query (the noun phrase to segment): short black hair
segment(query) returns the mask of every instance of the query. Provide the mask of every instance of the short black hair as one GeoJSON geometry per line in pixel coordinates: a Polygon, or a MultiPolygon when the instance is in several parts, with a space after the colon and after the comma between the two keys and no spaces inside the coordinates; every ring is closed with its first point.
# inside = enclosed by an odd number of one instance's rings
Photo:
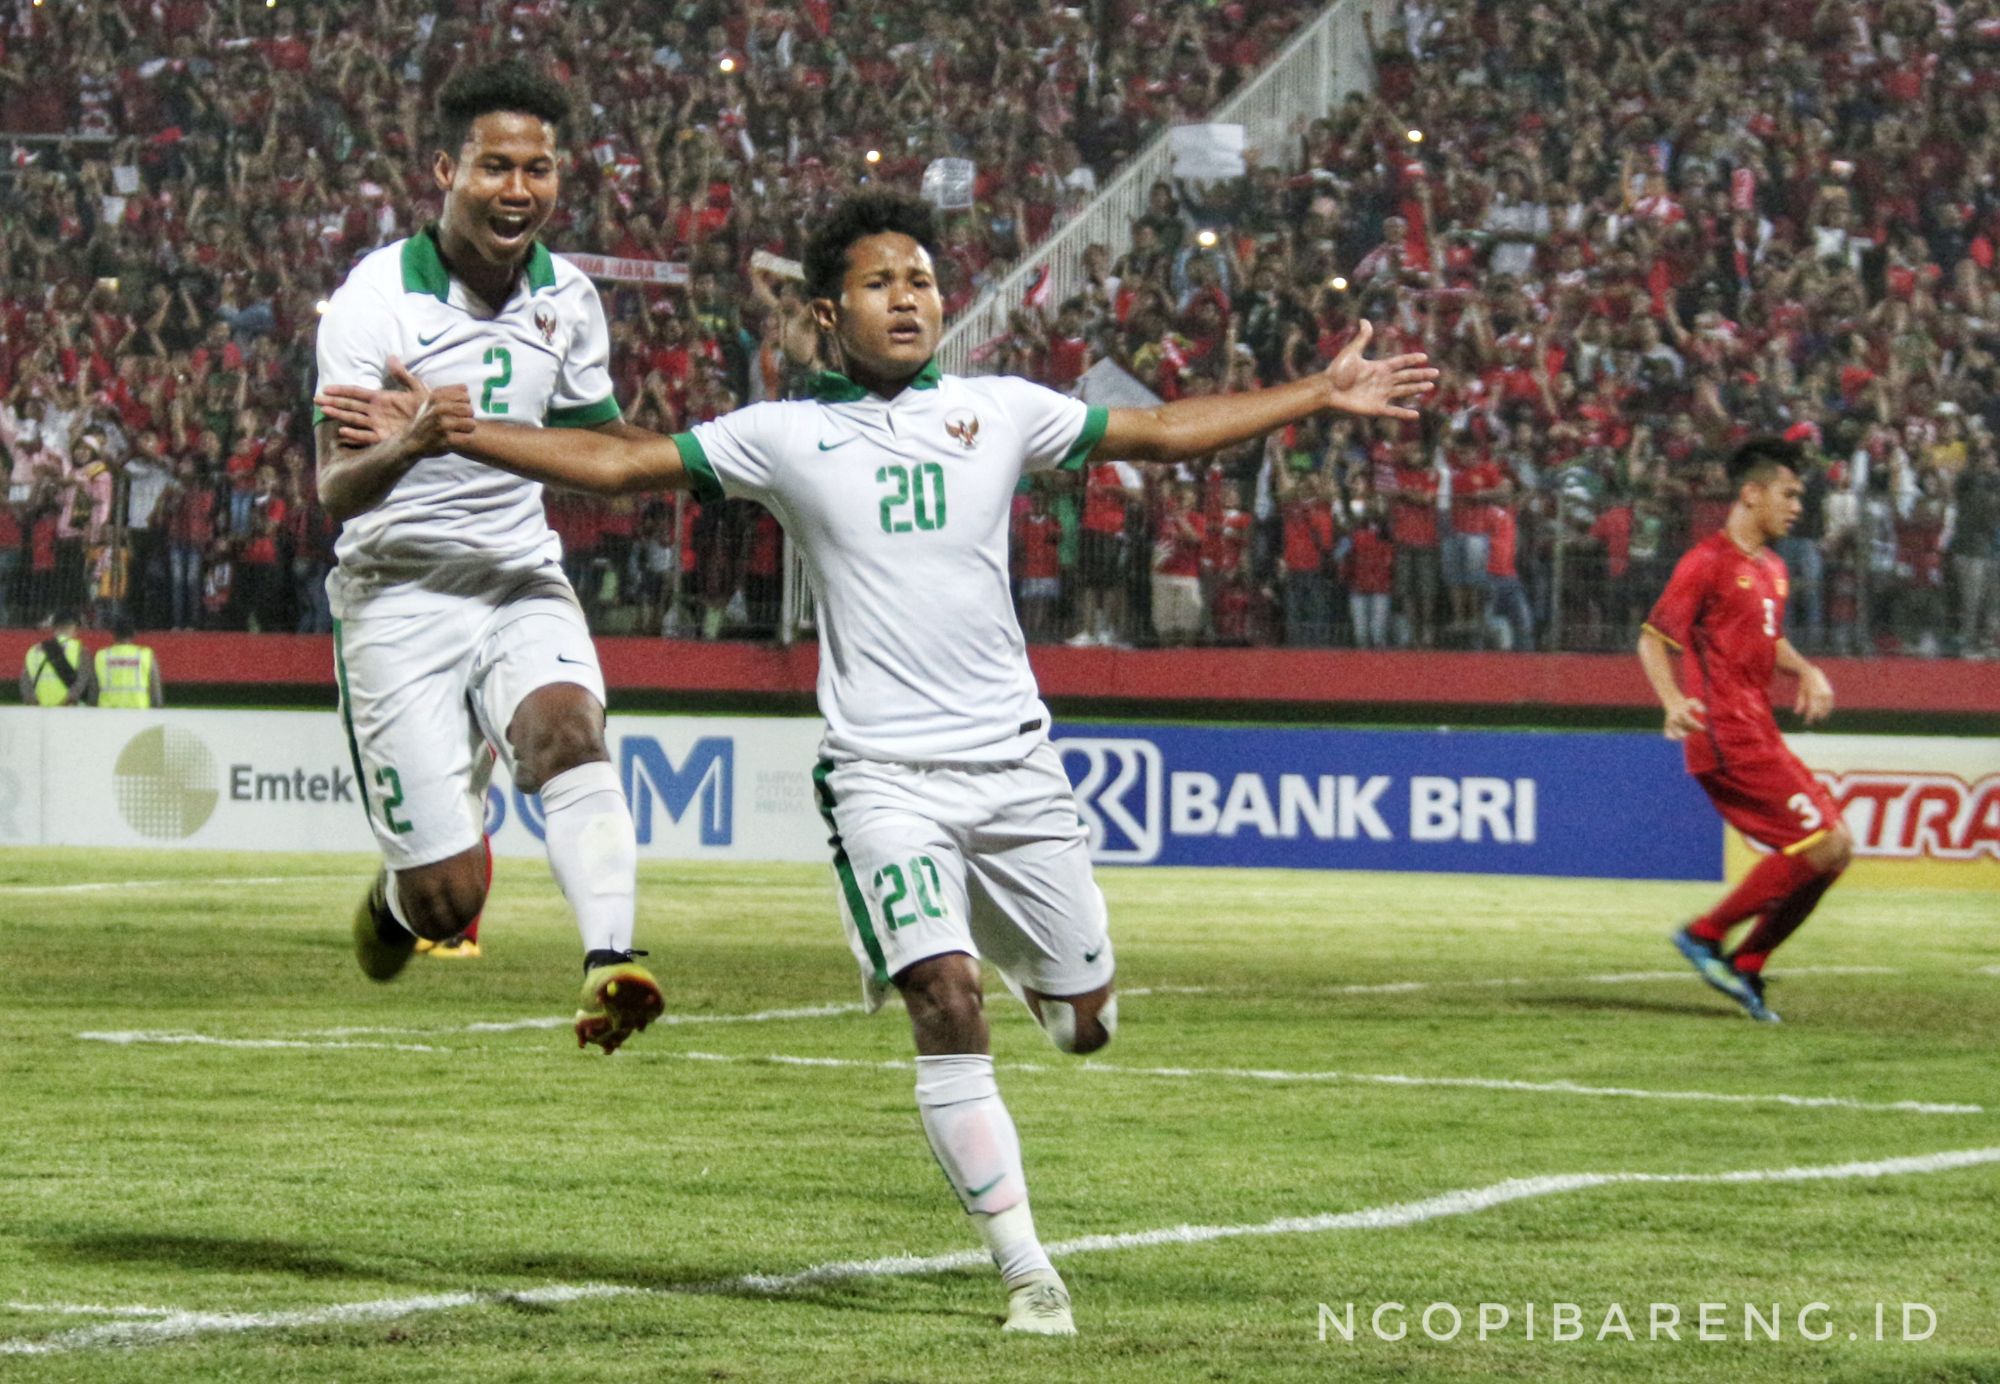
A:
{"type": "Polygon", "coordinates": [[[445,84],[436,98],[436,116],[441,147],[455,158],[467,139],[472,123],[484,115],[496,112],[522,113],[538,117],[556,128],[559,134],[570,121],[571,107],[565,90],[552,78],[512,59],[459,69],[445,84]]]}
{"type": "Polygon", "coordinates": [[[1746,483],[1768,483],[1777,468],[1787,468],[1798,474],[1803,472],[1803,450],[1798,443],[1767,435],[1752,438],[1739,445],[1726,461],[1726,473],[1731,482],[1739,486],[1746,483]]]}
{"type": "Polygon", "coordinates": [[[802,261],[808,297],[838,299],[847,266],[847,253],[855,242],[876,234],[899,233],[910,237],[935,259],[939,252],[933,213],[930,204],[904,194],[886,191],[871,191],[853,195],[840,202],[809,241],[802,261]]]}
{"type": "Polygon", "coordinates": [[[73,626],[80,623],[78,614],[74,609],[67,608],[56,611],[51,622],[52,627],[73,626]]]}
{"type": "Polygon", "coordinates": [[[113,631],[115,642],[123,643],[131,641],[136,636],[136,625],[130,616],[121,614],[115,619],[113,631]]]}

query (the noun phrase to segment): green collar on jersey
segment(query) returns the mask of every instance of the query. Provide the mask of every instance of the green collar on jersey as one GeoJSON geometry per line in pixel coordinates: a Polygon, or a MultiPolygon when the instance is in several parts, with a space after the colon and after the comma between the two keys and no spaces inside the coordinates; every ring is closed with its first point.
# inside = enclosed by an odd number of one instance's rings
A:
{"type": "MultiPolygon", "coordinates": [[[[442,302],[449,300],[450,276],[441,256],[437,225],[434,221],[405,242],[401,260],[403,285],[406,292],[430,294],[442,302]]],[[[531,293],[555,286],[555,275],[551,253],[538,241],[531,246],[527,259],[526,270],[531,293]]]]}
{"type": "MultiPolygon", "coordinates": [[[[809,382],[809,388],[814,398],[823,403],[849,403],[868,398],[871,392],[841,372],[827,370],[816,373],[809,382]]],[[[927,362],[908,382],[906,387],[919,390],[936,389],[941,378],[941,372],[934,358],[927,362]]]]}

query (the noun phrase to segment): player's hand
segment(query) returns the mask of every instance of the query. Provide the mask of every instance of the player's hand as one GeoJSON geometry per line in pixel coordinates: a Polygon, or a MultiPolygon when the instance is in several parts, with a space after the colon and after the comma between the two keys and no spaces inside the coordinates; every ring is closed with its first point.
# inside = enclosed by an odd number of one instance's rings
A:
{"type": "Polygon", "coordinates": [[[1834,694],[1829,679],[1815,666],[1809,666],[1799,679],[1794,708],[1807,725],[1817,724],[1830,716],[1834,707],[1834,694]]]}
{"type": "Polygon", "coordinates": [[[314,403],[325,415],[340,424],[338,439],[343,446],[364,448],[398,438],[416,456],[435,456],[453,450],[468,438],[475,424],[467,388],[458,384],[432,390],[410,372],[398,358],[388,361],[391,375],[399,389],[375,389],[346,385],[331,385],[315,396],[314,403]]]}
{"type": "Polygon", "coordinates": [[[1331,406],[1356,415],[1416,420],[1419,412],[1398,402],[1430,392],[1440,371],[1427,367],[1428,356],[1419,352],[1378,360],[1365,359],[1362,354],[1373,335],[1372,323],[1363,319],[1355,335],[1323,372],[1332,392],[1331,406]]]}
{"type": "Polygon", "coordinates": [[[1706,729],[1705,721],[1706,711],[1704,703],[1698,698],[1684,697],[1667,707],[1664,734],[1669,740],[1677,742],[1684,741],[1689,735],[1699,733],[1706,729]]]}

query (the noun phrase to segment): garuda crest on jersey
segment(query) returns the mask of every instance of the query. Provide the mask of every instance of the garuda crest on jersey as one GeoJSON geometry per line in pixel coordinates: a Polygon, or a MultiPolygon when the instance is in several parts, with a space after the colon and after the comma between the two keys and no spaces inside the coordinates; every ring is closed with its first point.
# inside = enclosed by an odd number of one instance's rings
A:
{"type": "Polygon", "coordinates": [[[546,343],[553,345],[557,324],[555,315],[552,309],[545,305],[537,305],[534,311],[533,318],[535,324],[546,343]]]}
{"type": "Polygon", "coordinates": [[[968,411],[959,410],[947,415],[944,424],[946,433],[961,444],[963,448],[969,451],[976,447],[980,425],[977,417],[968,411]]]}

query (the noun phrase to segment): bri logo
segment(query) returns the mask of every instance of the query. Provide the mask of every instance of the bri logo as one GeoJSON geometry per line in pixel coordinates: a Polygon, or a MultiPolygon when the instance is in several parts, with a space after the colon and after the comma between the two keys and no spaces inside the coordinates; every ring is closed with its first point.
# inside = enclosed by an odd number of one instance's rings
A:
{"type": "Polygon", "coordinates": [[[1073,783],[1079,815],[1087,831],[1094,861],[1145,864],[1157,859],[1161,852],[1166,778],[1162,754],[1154,743],[1133,739],[1068,738],[1053,742],[1073,783]]]}

